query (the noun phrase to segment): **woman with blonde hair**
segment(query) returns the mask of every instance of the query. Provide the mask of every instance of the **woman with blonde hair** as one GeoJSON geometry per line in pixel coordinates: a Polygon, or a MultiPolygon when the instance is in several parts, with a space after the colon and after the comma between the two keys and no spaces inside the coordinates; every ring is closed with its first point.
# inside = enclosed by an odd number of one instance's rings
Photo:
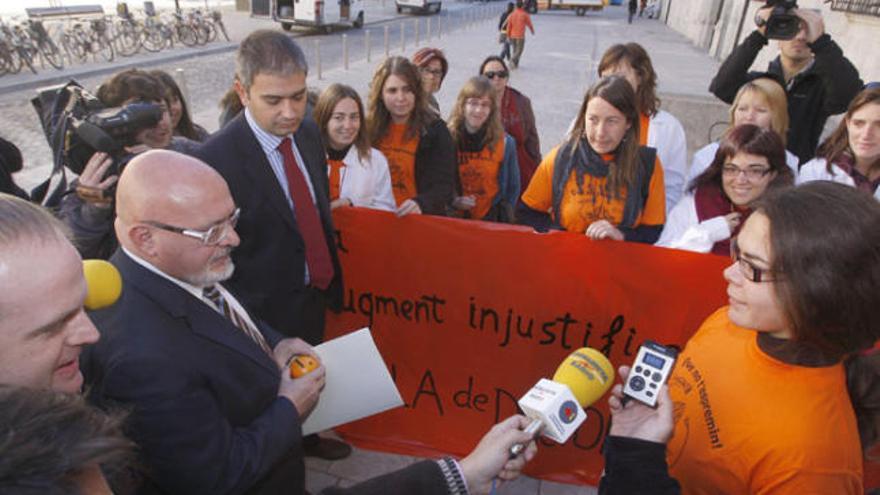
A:
{"type": "Polygon", "coordinates": [[[313,111],[313,115],[322,135],[324,147],[327,155],[331,209],[343,206],[365,207],[395,212],[396,206],[391,189],[391,182],[387,161],[380,151],[371,147],[367,137],[363,105],[357,92],[349,86],[338,84],[333,84],[322,92],[313,111]]]}
{"type": "Polygon", "coordinates": [[[502,126],[493,86],[487,78],[480,76],[469,79],[460,91],[449,119],[448,126],[456,147],[458,171],[457,194],[452,203],[453,212],[467,218],[509,223],[513,221],[513,213],[520,190],[520,181],[515,142],[512,137],[506,134],[502,126]]]}
{"type": "MultiPolygon", "coordinates": [[[[775,80],[767,77],[761,77],[741,85],[729,110],[730,119],[728,132],[741,124],[752,124],[765,129],[771,129],[779,135],[784,146],[789,126],[789,119],[786,93],[783,87],[775,80]]],[[[703,173],[712,162],[719,148],[719,142],[715,141],[695,152],[688,174],[688,184],[703,173]]],[[[798,172],[798,157],[786,149],[785,156],[786,163],[796,176],[798,172]]]]}
{"type": "Polygon", "coordinates": [[[405,57],[395,56],[387,59],[378,67],[371,82],[368,103],[367,135],[369,139],[388,159],[392,190],[396,202],[398,215],[421,214],[445,215],[453,196],[455,169],[456,162],[453,142],[445,123],[431,110],[416,66],[405,57]]]}
{"type": "Polygon", "coordinates": [[[816,158],[804,164],[798,179],[799,183],[817,180],[829,180],[855,187],[868,193],[880,200],[880,142],[880,88],[875,87],[861,91],[850,104],[844,118],[829,138],[819,147],[816,158]]]}
{"type": "Polygon", "coordinates": [[[664,173],[654,149],[640,145],[640,116],[633,87],[623,77],[609,76],[601,79],[587,91],[573,126],[565,141],[545,156],[522,196],[522,203],[517,211],[518,221],[534,226],[538,231],[553,228],[584,234],[595,240],[602,239],[623,240],[654,244],[661,233],[665,219],[664,173]]]}

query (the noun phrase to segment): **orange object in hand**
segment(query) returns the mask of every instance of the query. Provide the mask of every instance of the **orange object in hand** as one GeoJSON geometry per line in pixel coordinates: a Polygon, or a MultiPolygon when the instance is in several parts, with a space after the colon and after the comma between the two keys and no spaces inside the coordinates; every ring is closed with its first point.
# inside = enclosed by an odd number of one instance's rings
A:
{"type": "Polygon", "coordinates": [[[293,355],[289,362],[290,378],[299,378],[319,367],[319,363],[318,360],[308,355],[293,355]]]}

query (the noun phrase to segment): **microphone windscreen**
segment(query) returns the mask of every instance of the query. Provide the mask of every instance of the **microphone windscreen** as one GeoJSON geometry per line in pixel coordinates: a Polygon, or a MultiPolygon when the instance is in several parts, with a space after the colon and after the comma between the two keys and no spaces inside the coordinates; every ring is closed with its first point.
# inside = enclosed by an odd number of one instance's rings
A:
{"type": "Polygon", "coordinates": [[[561,363],[553,377],[553,381],[567,385],[570,389],[582,407],[590,406],[605,394],[613,384],[615,373],[612,365],[605,355],[594,349],[585,347],[573,352],[561,363]]]}
{"type": "Polygon", "coordinates": [[[118,299],[121,293],[122,287],[122,281],[121,276],[115,266],[105,260],[93,259],[83,260],[83,271],[87,284],[87,295],[84,304],[87,310],[98,310],[109,306],[115,303],[118,299]]]}

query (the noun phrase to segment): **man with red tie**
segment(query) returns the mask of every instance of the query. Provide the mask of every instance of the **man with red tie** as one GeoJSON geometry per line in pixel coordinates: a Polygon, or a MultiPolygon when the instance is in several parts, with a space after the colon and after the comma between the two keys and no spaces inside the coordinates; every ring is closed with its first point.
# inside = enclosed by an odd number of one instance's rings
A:
{"type": "MultiPolygon", "coordinates": [[[[291,38],[278,31],[257,30],[244,39],[238,48],[235,88],[246,110],[203,144],[199,156],[220,173],[229,185],[234,201],[242,211],[237,225],[242,244],[231,254],[237,269],[227,285],[251,311],[282,334],[301,338],[314,346],[323,340],[325,309],[342,306],[342,282],[329,207],[327,165],[316,123],[305,118],[307,95],[305,54],[291,38]]],[[[306,454],[331,459],[346,457],[351,449],[343,443],[315,437],[304,442],[306,454]]]]}

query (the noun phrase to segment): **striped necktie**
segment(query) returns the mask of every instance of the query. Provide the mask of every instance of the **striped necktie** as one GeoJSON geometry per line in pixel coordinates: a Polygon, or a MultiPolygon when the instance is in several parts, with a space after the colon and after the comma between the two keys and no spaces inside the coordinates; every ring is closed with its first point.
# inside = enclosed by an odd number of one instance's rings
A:
{"type": "Polygon", "coordinates": [[[203,296],[213,304],[215,308],[219,311],[230,321],[265,351],[270,357],[274,356],[265,339],[261,333],[244,319],[239,313],[230,306],[216,285],[212,285],[203,288],[203,296]]]}

